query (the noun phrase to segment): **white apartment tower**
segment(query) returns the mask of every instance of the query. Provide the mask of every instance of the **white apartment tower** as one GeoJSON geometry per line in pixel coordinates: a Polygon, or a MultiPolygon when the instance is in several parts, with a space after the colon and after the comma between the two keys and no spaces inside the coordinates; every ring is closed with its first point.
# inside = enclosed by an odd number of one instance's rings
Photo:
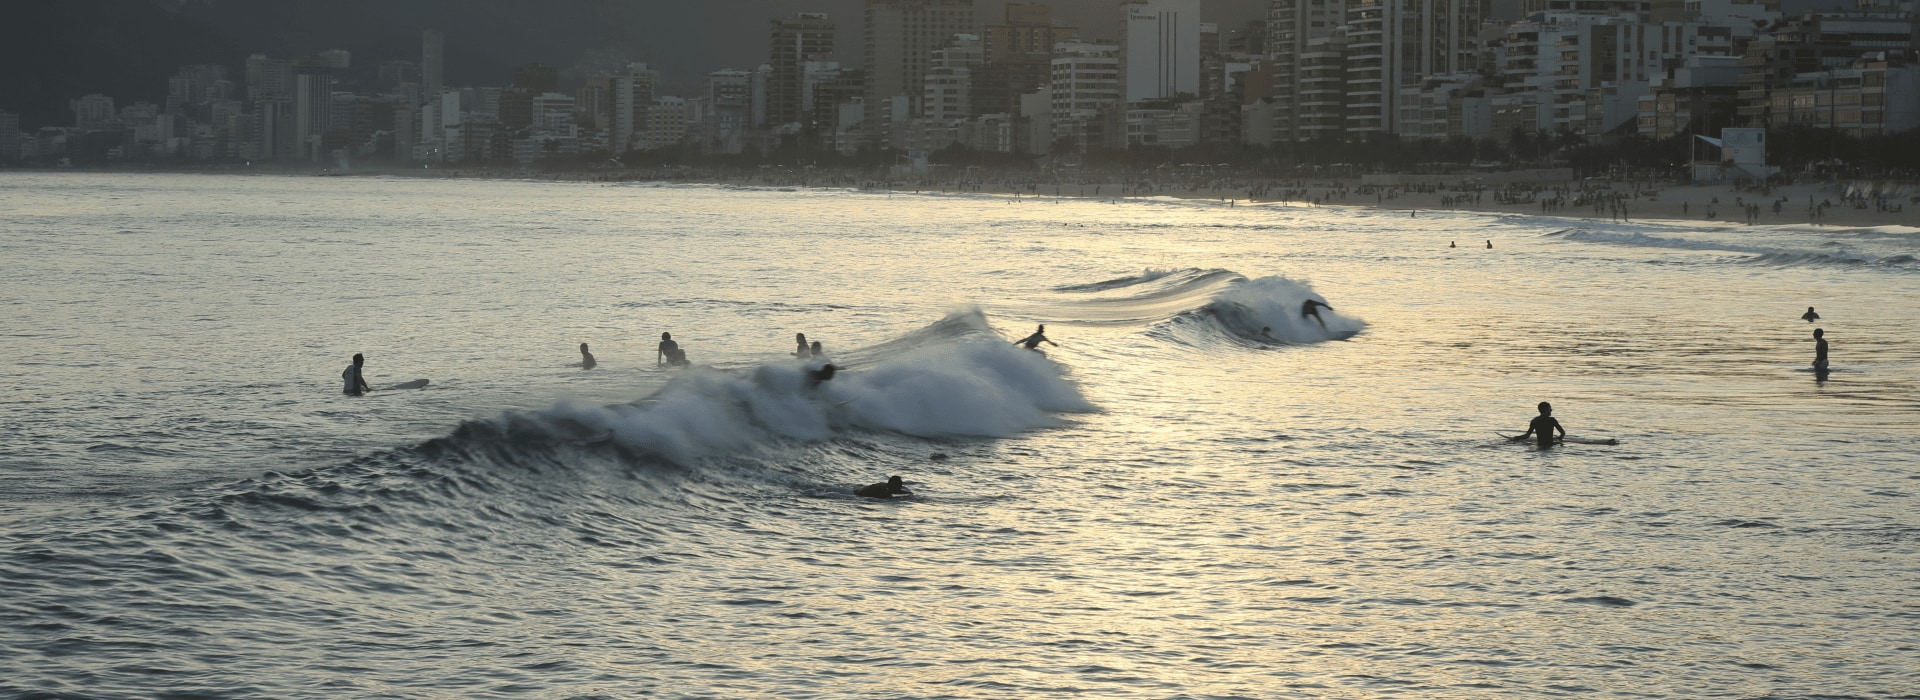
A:
{"type": "Polygon", "coordinates": [[[1125,100],[1129,102],[1172,97],[1181,94],[1199,95],[1200,87],[1200,0],[1132,0],[1121,5],[1123,16],[1121,55],[1125,100]]]}
{"type": "Polygon", "coordinates": [[[1083,139],[1086,125],[1097,122],[1107,110],[1113,109],[1121,100],[1119,49],[1117,45],[1073,41],[1056,44],[1051,64],[1051,119],[1054,139],[1073,138],[1078,142],[1083,139]]]}

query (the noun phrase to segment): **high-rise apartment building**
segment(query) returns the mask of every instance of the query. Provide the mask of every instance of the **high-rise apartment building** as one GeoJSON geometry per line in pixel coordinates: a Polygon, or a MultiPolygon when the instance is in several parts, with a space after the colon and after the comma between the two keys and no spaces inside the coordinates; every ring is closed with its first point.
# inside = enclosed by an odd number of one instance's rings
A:
{"type": "Polygon", "coordinates": [[[263,54],[254,54],[245,61],[246,98],[250,101],[257,101],[265,99],[283,99],[291,97],[293,80],[292,61],[284,59],[272,59],[263,54]]]}
{"type": "Polygon", "coordinates": [[[971,116],[971,95],[975,82],[975,71],[982,62],[983,48],[978,37],[963,34],[956,37],[955,42],[932,53],[929,71],[924,80],[924,91],[921,103],[921,115],[935,119],[964,119],[971,116]]]}
{"type": "Polygon", "coordinates": [[[951,43],[956,35],[971,33],[974,9],[973,0],[867,0],[865,11],[866,44],[865,49],[866,77],[863,124],[868,142],[885,139],[890,144],[899,146],[905,125],[893,120],[899,100],[908,101],[908,115],[919,111],[913,106],[924,97],[924,79],[930,67],[931,52],[951,43]]]}
{"type": "Polygon", "coordinates": [[[1119,50],[1118,45],[1082,42],[1064,42],[1057,45],[1051,64],[1051,109],[1050,118],[1054,139],[1070,139],[1081,149],[1090,141],[1096,143],[1101,140],[1098,128],[1104,115],[1121,102],[1121,84],[1119,50]]]}
{"type": "Polygon", "coordinates": [[[1051,8],[1045,4],[1012,2],[1006,6],[1003,23],[986,25],[981,34],[984,64],[973,72],[973,114],[1017,113],[1020,96],[1029,94],[1047,85],[1050,78],[1054,45],[1078,36],[1075,27],[1054,26],[1051,8]]]}
{"type": "Polygon", "coordinates": [[[774,124],[802,123],[804,128],[813,128],[806,107],[811,103],[805,69],[810,62],[818,62],[834,53],[837,25],[824,13],[799,13],[792,17],[772,20],[770,55],[771,74],[768,80],[767,93],[766,122],[774,124]]]}
{"type": "Polygon", "coordinates": [[[331,124],[333,92],[332,88],[333,68],[324,61],[315,59],[301,59],[294,63],[294,136],[299,157],[304,160],[319,160],[324,153],[322,140],[331,124]]]}
{"type": "Polygon", "coordinates": [[[1470,72],[1475,66],[1475,38],[1480,22],[1480,0],[1351,0],[1347,6],[1346,55],[1348,74],[1346,114],[1347,133],[1397,133],[1399,88],[1419,84],[1425,76],[1470,72]]]}
{"type": "Polygon", "coordinates": [[[1344,25],[1346,18],[1346,0],[1272,0],[1266,22],[1265,48],[1271,59],[1274,138],[1282,141],[1305,140],[1312,135],[1344,130],[1344,25]],[[1334,78],[1333,91],[1327,91],[1328,78],[1334,78]],[[1309,101],[1308,85],[1312,88],[1309,101]]]}
{"type": "Polygon", "coordinates": [[[1200,90],[1200,0],[1132,0],[1122,4],[1121,67],[1124,77],[1124,97],[1129,102],[1175,97],[1182,94],[1197,95],[1200,90]]]}
{"type": "Polygon", "coordinates": [[[610,136],[612,151],[616,155],[646,145],[637,138],[644,134],[649,113],[655,100],[654,88],[657,81],[657,72],[651,69],[644,63],[632,63],[620,75],[612,76],[612,132],[610,136]]]}
{"type": "Polygon", "coordinates": [[[424,97],[428,100],[435,99],[444,87],[444,38],[441,32],[429,28],[422,33],[422,58],[421,65],[424,97]]]}
{"type": "Polygon", "coordinates": [[[70,107],[75,116],[75,126],[80,131],[88,131],[105,129],[115,120],[116,112],[114,98],[95,93],[70,101],[70,107]]]}

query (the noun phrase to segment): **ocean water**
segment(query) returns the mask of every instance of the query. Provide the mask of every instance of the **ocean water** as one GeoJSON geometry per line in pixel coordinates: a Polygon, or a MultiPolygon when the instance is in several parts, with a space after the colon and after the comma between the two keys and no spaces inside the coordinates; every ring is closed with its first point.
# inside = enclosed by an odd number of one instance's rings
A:
{"type": "Polygon", "coordinates": [[[1099,698],[1918,697],[1920,683],[1920,230],[1719,227],[1151,199],[1124,201],[650,185],[358,178],[14,174],[0,177],[0,599],[0,696],[43,698],[1095,697],[1099,698]],[[1621,441],[1541,450],[1496,436],[1522,431],[1544,399],[1573,436],[1621,441]],[[822,342],[841,374],[812,387],[791,352],[794,332],[822,342]],[[375,387],[428,377],[427,389],[342,396],[339,373],[358,351],[375,387]],[[900,474],[915,496],[887,501],[853,498],[851,489],[900,474]],[[696,367],[656,368],[659,333],[672,332],[696,367]],[[1827,330],[1835,372],[1811,374],[1812,327],[1827,330]],[[1033,354],[1008,344],[1042,322],[1055,345],[1033,354]],[[1326,330],[1296,314],[1308,294],[1330,302],[1326,330]],[[568,367],[585,341],[600,367],[568,367]]]}

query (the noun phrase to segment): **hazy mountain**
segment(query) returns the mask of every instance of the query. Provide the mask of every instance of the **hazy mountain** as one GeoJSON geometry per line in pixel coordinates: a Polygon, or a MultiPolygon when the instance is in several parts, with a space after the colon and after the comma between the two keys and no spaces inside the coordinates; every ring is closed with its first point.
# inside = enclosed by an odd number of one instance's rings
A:
{"type": "MultiPolygon", "coordinates": [[[[180,63],[219,62],[237,68],[251,51],[287,58],[335,48],[352,52],[355,73],[370,75],[382,60],[420,60],[420,31],[432,27],[445,33],[448,82],[467,85],[505,85],[513,66],[538,60],[567,70],[590,54],[650,62],[663,72],[664,90],[686,93],[697,88],[705,72],[726,67],[748,68],[767,61],[768,20],[801,11],[826,11],[841,23],[838,60],[851,66],[861,63],[863,0],[326,0],[41,0],[8,13],[19,40],[0,41],[0,58],[9,67],[0,78],[0,108],[21,113],[26,126],[70,123],[66,100],[92,92],[106,93],[122,102],[163,100],[167,78],[180,63]]],[[[1117,0],[1058,0],[1051,2],[1061,23],[1078,27],[1090,38],[1115,38],[1119,14],[1117,0]]],[[[1228,30],[1265,13],[1266,0],[1205,0],[1205,18],[1228,30]]],[[[1004,0],[977,1],[981,22],[998,21],[1004,0]]]]}

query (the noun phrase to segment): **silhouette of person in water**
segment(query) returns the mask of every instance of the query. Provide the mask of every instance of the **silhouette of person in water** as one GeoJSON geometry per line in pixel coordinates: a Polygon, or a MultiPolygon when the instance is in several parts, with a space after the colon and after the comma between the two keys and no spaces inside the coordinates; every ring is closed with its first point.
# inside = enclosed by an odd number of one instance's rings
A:
{"type": "Polygon", "coordinates": [[[808,342],[804,333],[796,333],[795,337],[797,348],[791,355],[798,358],[806,358],[811,356],[810,354],[808,342]]]}
{"type": "Polygon", "coordinates": [[[1816,354],[1812,366],[1816,372],[1824,373],[1829,371],[1829,348],[1828,343],[1824,338],[1823,329],[1817,329],[1812,333],[1816,343],[1816,354]]]}
{"type": "Polygon", "coordinates": [[[1278,340],[1270,334],[1271,328],[1267,326],[1263,326],[1260,333],[1263,338],[1270,340],[1278,340]]]}
{"type": "Polygon", "coordinates": [[[1330,310],[1334,308],[1321,301],[1309,298],[1301,305],[1301,318],[1312,318],[1322,327],[1323,331],[1327,329],[1324,321],[1318,313],[1318,308],[1325,308],[1330,310]]]}
{"type": "Polygon", "coordinates": [[[341,374],[344,381],[344,389],[343,393],[347,395],[358,396],[364,392],[373,390],[364,379],[362,372],[364,358],[362,354],[357,353],[352,356],[351,363],[341,374]]]}
{"type": "Polygon", "coordinates": [[[818,369],[807,372],[810,387],[817,387],[821,382],[829,381],[835,376],[837,369],[833,364],[827,363],[818,369]]]}
{"type": "Polygon", "coordinates": [[[1038,345],[1043,342],[1059,347],[1044,335],[1045,327],[1043,323],[1037,327],[1036,332],[1029,336],[1021,340],[1013,342],[1016,345],[1021,345],[1031,351],[1038,351],[1038,345]]]}
{"type": "Polygon", "coordinates": [[[823,344],[819,341],[813,341],[809,348],[809,355],[816,358],[824,356],[823,344]]]}
{"type": "Polygon", "coordinates": [[[1810,323],[1819,319],[1820,315],[1816,312],[1812,306],[1809,306],[1805,314],[1801,316],[1802,319],[1810,323]]]}
{"type": "Polygon", "coordinates": [[[1449,248],[1457,248],[1457,246],[1456,242],[1450,241],[1449,248]]]}
{"type": "Polygon", "coordinates": [[[861,497],[883,499],[888,499],[896,495],[913,495],[911,491],[904,488],[904,482],[900,476],[890,476],[887,482],[871,484],[855,490],[854,495],[861,497]]]}
{"type": "Polygon", "coordinates": [[[1489,238],[1486,242],[1486,248],[1489,249],[1493,249],[1493,246],[1489,238]]]}
{"type": "Polygon", "coordinates": [[[1556,440],[1552,432],[1557,431],[1559,439],[1564,439],[1565,431],[1558,421],[1551,416],[1552,410],[1550,403],[1542,401],[1537,405],[1539,415],[1532,419],[1526,432],[1511,439],[1515,441],[1523,441],[1531,436],[1536,438],[1538,447],[1545,448],[1552,447],[1556,440]]]}
{"type": "Polygon", "coordinates": [[[688,365],[685,353],[671,337],[669,332],[663,332],[658,346],[657,357],[657,366],[668,366],[683,367],[688,365]]]}
{"type": "Polygon", "coordinates": [[[582,356],[581,367],[584,369],[591,369],[595,367],[597,363],[594,357],[589,351],[589,347],[587,343],[583,343],[578,347],[582,356]]]}

